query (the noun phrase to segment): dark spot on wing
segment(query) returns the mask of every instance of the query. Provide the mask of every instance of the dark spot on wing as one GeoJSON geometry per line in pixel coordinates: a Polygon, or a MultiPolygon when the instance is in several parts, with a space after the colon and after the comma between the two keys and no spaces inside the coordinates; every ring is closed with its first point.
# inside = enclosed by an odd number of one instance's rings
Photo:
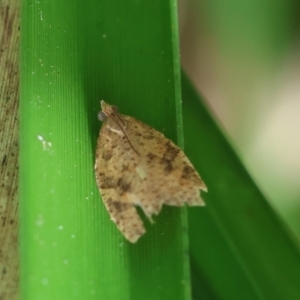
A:
{"type": "Polygon", "coordinates": [[[147,157],[151,160],[155,158],[157,156],[152,153],[150,151],[147,155],[147,157]]]}
{"type": "Polygon", "coordinates": [[[114,149],[119,145],[116,143],[112,143],[111,145],[112,149],[114,149]]]}
{"type": "Polygon", "coordinates": [[[100,188],[103,189],[115,188],[116,186],[115,182],[113,178],[114,177],[108,176],[107,176],[103,173],[99,173],[99,176],[100,188]]]}
{"type": "Polygon", "coordinates": [[[103,151],[102,158],[106,161],[110,160],[113,155],[113,151],[110,149],[105,150],[103,151]]]}
{"type": "Polygon", "coordinates": [[[129,170],[129,165],[127,164],[128,165],[123,164],[122,167],[121,173],[122,172],[124,172],[129,170]]]}
{"type": "Polygon", "coordinates": [[[173,145],[172,145],[170,141],[168,141],[165,146],[166,146],[166,151],[163,158],[166,160],[171,161],[175,159],[181,150],[173,145]]]}
{"type": "Polygon", "coordinates": [[[165,173],[167,173],[167,174],[171,172],[172,172],[173,168],[173,167],[170,161],[166,160],[165,159],[165,163],[166,165],[164,169],[165,173]]]}
{"type": "Polygon", "coordinates": [[[192,173],[193,174],[195,172],[193,168],[193,167],[186,165],[183,170],[182,173],[182,178],[184,179],[188,179],[192,173]]]}
{"type": "Polygon", "coordinates": [[[5,154],[2,161],[2,166],[7,165],[7,157],[5,154]]]}
{"type": "Polygon", "coordinates": [[[107,205],[109,208],[109,212],[120,213],[123,211],[128,210],[126,209],[130,208],[131,204],[125,203],[114,201],[110,198],[107,201],[107,205]]]}
{"type": "Polygon", "coordinates": [[[154,138],[154,135],[152,134],[146,134],[148,135],[144,135],[144,138],[148,140],[150,140],[154,138]]]}
{"type": "Polygon", "coordinates": [[[117,182],[117,186],[122,190],[122,193],[125,193],[129,191],[131,187],[131,184],[127,182],[126,181],[124,178],[119,178],[117,182]]]}

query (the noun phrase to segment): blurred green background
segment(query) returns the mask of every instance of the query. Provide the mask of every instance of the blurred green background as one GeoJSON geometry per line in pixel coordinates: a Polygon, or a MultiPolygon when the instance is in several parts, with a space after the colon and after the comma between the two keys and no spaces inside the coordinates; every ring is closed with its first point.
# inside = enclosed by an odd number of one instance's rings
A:
{"type": "Polygon", "coordinates": [[[215,114],[226,131],[245,165],[270,202],[285,220],[296,236],[300,239],[300,133],[300,61],[299,18],[300,6],[299,1],[290,0],[286,1],[257,0],[251,1],[222,1],[182,0],[180,4],[180,24],[182,65],[215,114]]]}

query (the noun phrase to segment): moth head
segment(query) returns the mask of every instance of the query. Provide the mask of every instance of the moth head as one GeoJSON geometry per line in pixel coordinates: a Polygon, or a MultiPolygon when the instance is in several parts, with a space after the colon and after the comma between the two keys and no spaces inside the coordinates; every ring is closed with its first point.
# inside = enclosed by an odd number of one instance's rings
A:
{"type": "Polygon", "coordinates": [[[107,103],[102,100],[101,101],[101,110],[98,115],[98,119],[101,121],[104,121],[109,117],[117,113],[118,112],[118,108],[116,107],[117,106],[111,105],[107,103]]]}
{"type": "Polygon", "coordinates": [[[98,119],[103,122],[107,119],[107,115],[102,111],[101,110],[98,114],[98,119]]]}

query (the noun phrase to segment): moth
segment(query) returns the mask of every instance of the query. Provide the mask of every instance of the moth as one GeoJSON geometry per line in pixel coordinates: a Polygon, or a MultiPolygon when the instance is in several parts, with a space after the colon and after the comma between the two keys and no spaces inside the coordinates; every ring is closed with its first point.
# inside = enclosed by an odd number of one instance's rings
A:
{"type": "Polygon", "coordinates": [[[97,143],[95,167],[95,174],[98,187],[107,210],[112,220],[127,240],[134,243],[145,233],[145,227],[135,207],[140,207],[152,224],[152,216],[160,213],[162,205],[181,206],[187,204],[191,206],[201,206],[205,205],[200,196],[200,190],[207,191],[206,186],[189,160],[179,147],[161,133],[130,116],[120,114],[115,106],[105,103],[102,99],[101,104],[101,111],[97,117],[103,122],[97,143]]]}

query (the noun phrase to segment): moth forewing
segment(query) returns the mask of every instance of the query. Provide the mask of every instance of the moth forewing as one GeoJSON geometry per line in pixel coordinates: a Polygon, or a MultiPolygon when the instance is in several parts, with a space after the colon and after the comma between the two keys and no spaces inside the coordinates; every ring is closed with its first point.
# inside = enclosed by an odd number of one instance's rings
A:
{"type": "Polygon", "coordinates": [[[200,196],[200,190],[207,191],[206,186],[189,160],[180,148],[158,131],[132,117],[120,114],[115,107],[101,101],[103,123],[97,143],[95,168],[96,180],[104,203],[112,219],[126,239],[133,243],[137,241],[145,232],[143,223],[136,209],[137,204],[141,207],[147,217],[151,221],[153,215],[159,214],[163,204],[175,206],[182,206],[186,204],[193,206],[203,206],[204,203],[200,196]]]}

